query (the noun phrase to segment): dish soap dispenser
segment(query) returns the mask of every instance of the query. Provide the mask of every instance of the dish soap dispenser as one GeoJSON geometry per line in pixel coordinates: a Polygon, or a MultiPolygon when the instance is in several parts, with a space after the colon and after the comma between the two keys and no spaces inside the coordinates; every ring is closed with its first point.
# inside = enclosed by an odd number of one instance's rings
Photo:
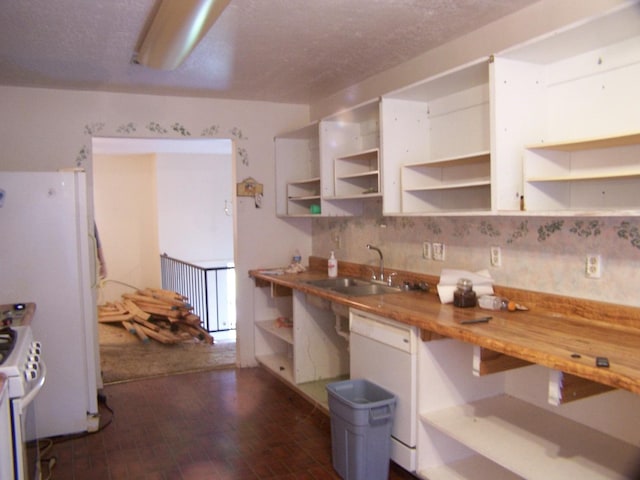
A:
{"type": "Polygon", "coordinates": [[[331,251],[330,256],[328,260],[328,277],[333,278],[337,277],[338,273],[338,263],[336,257],[335,259],[334,251],[331,251]]]}

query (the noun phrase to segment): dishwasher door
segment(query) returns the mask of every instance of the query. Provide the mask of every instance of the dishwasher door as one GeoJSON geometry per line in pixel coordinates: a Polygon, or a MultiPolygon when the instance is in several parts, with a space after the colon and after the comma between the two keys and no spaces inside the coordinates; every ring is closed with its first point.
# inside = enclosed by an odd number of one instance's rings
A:
{"type": "Polygon", "coordinates": [[[351,309],[350,314],[350,375],[352,379],[366,379],[382,387],[395,394],[397,400],[392,432],[392,446],[391,459],[408,471],[416,471],[417,403],[417,328],[375,315],[351,309]]]}

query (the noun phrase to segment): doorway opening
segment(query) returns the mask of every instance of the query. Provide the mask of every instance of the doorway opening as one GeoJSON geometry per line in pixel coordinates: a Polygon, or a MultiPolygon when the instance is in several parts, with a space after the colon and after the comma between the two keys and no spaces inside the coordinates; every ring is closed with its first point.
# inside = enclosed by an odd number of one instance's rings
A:
{"type": "MultiPolygon", "coordinates": [[[[215,338],[211,353],[215,357],[215,347],[235,345],[235,223],[233,213],[233,187],[235,183],[235,169],[233,142],[228,139],[159,139],[93,138],[93,196],[94,216],[106,262],[106,275],[98,291],[98,305],[117,301],[127,294],[144,289],[172,290],[186,297],[193,313],[202,318],[201,325],[215,338]],[[186,281],[166,282],[162,264],[167,257],[204,271],[204,285],[194,289],[191,274],[186,281]]],[[[109,333],[107,343],[126,339],[125,351],[131,351],[134,344],[125,327],[115,331],[112,324],[108,328],[101,324],[98,330],[109,333]]],[[[197,362],[180,358],[173,367],[192,371],[197,362]]],[[[205,360],[205,366],[216,366],[213,358],[205,360]]],[[[105,346],[100,335],[101,358],[105,346]]],[[[225,350],[224,362],[228,362],[229,356],[225,350]]]]}

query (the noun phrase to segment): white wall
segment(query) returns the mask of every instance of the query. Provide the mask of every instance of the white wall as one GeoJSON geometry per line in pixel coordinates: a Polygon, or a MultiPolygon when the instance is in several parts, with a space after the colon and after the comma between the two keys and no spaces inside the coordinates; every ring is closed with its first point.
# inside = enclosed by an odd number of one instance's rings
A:
{"type": "Polygon", "coordinates": [[[0,86],[1,119],[3,127],[0,131],[0,170],[53,170],[63,167],[82,166],[88,170],[88,178],[92,177],[92,137],[171,138],[232,138],[236,146],[236,170],[238,181],[249,176],[264,184],[264,208],[256,209],[252,198],[240,197],[234,206],[237,217],[238,241],[236,256],[238,307],[238,356],[240,365],[253,365],[253,307],[252,300],[253,282],[245,273],[252,268],[287,264],[295,247],[306,257],[311,250],[310,223],[306,219],[284,220],[275,217],[273,138],[276,134],[309,123],[309,106],[242,101],[41,89],[0,86]]]}
{"type": "Polygon", "coordinates": [[[231,155],[182,154],[161,154],[157,155],[159,244],[160,252],[174,258],[189,262],[208,261],[233,262],[234,255],[233,220],[231,213],[233,201],[233,173],[231,155]],[[229,215],[224,211],[228,207],[229,215]]]}
{"type": "Polygon", "coordinates": [[[107,270],[107,279],[113,279],[123,283],[106,282],[98,289],[98,304],[119,300],[123,293],[132,293],[132,288],[127,285],[137,288],[161,288],[159,264],[156,165],[155,154],[126,156],[96,155],[93,162],[94,172],[94,201],[95,219],[104,253],[107,270]]]}

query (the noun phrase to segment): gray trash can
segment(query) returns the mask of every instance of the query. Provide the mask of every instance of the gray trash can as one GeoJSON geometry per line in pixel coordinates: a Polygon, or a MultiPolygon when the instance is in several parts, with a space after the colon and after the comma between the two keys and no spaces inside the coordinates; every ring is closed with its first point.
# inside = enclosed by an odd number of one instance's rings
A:
{"type": "Polygon", "coordinates": [[[389,471],[391,436],[396,399],[394,394],[366,380],[357,379],[331,383],[326,386],[328,394],[331,425],[332,461],[334,469],[345,480],[387,480],[389,471]]]}

